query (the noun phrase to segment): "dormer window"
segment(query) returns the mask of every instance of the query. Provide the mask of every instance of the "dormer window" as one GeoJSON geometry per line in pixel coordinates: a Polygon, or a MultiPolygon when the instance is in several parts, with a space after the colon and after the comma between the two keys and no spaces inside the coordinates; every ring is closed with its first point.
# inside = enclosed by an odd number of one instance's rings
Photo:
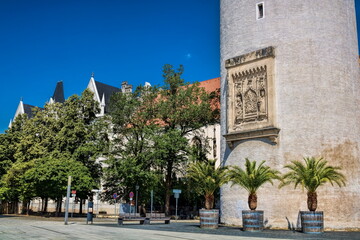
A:
{"type": "Polygon", "coordinates": [[[256,16],[257,20],[261,19],[265,17],[264,6],[264,2],[260,2],[262,3],[257,3],[256,6],[256,16]]]}

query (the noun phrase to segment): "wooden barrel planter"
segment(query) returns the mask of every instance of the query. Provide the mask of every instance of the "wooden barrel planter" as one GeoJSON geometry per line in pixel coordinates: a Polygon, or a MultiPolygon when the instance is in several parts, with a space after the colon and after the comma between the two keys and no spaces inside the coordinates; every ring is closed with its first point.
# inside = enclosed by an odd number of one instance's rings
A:
{"type": "Polygon", "coordinates": [[[301,221],[302,232],[312,234],[320,234],[324,232],[324,224],[323,211],[300,211],[301,221]]]}
{"type": "Polygon", "coordinates": [[[200,227],[203,228],[210,228],[214,229],[218,228],[219,216],[219,210],[217,209],[201,209],[199,210],[200,216],[200,227]]]}
{"type": "Polygon", "coordinates": [[[263,222],[264,216],[264,211],[248,210],[244,210],[242,211],[243,229],[245,231],[258,232],[263,230],[264,226],[263,222]]]}

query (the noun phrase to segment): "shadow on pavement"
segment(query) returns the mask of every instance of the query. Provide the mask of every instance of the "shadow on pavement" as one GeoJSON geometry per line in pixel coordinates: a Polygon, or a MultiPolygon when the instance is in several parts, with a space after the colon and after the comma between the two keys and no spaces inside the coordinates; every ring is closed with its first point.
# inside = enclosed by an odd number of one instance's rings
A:
{"type": "Polygon", "coordinates": [[[19,217],[16,215],[9,215],[5,214],[7,215],[0,215],[0,218],[10,218],[19,217]]]}
{"type": "MultiPolygon", "coordinates": [[[[287,239],[360,239],[360,232],[326,232],[322,234],[305,234],[300,232],[287,230],[274,230],[266,229],[261,232],[245,232],[241,230],[241,228],[237,227],[220,225],[218,229],[204,229],[200,228],[198,223],[192,222],[180,222],[172,222],[169,224],[157,223],[153,223],[149,225],[141,225],[138,223],[126,223],[120,226],[115,222],[106,222],[102,223],[98,222],[94,222],[93,225],[117,228],[125,228],[143,230],[167,231],[176,232],[207,234],[233,236],[238,236],[251,238],[254,237],[260,238],[287,239]]],[[[91,223],[87,226],[91,227],[91,223]]]]}

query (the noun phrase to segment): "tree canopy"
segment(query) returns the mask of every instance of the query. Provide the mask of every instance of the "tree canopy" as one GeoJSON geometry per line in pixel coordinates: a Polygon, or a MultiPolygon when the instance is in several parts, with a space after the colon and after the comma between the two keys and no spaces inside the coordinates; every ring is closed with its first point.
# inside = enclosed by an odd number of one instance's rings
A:
{"type": "Polygon", "coordinates": [[[4,149],[0,155],[1,171],[2,176],[1,180],[0,195],[2,199],[14,201],[19,200],[27,201],[34,197],[58,199],[65,195],[68,175],[72,175],[74,179],[73,186],[78,192],[81,197],[86,197],[94,187],[100,184],[101,166],[96,160],[103,152],[108,142],[103,139],[107,139],[106,132],[102,130],[104,125],[102,120],[95,117],[99,110],[96,102],[93,98],[93,94],[89,90],[85,90],[81,96],[74,95],[70,97],[63,103],[56,103],[46,104],[43,109],[37,108],[33,109],[33,118],[28,118],[26,114],[19,115],[12,124],[11,128],[0,136],[0,149],[4,149]]]}
{"type": "Polygon", "coordinates": [[[113,95],[111,99],[110,112],[108,120],[111,124],[112,139],[108,158],[105,162],[103,187],[106,192],[104,198],[110,201],[114,192],[126,198],[131,191],[135,191],[136,185],[140,187],[140,192],[142,196],[150,196],[150,190],[155,188],[159,183],[159,174],[151,168],[155,165],[152,157],[153,145],[153,136],[156,131],[154,112],[152,108],[157,96],[157,89],[149,87],[139,87],[132,93],[124,93],[120,92],[113,95]]]}
{"type": "Polygon", "coordinates": [[[111,200],[112,193],[117,193],[123,198],[138,185],[140,203],[145,203],[150,196],[150,190],[155,190],[158,202],[163,201],[165,208],[165,212],[169,215],[171,190],[176,184],[180,184],[180,177],[184,176],[187,164],[191,161],[206,161],[205,145],[191,146],[189,140],[200,128],[218,122],[219,112],[216,107],[219,99],[217,93],[208,93],[196,83],[188,84],[182,78],[184,69],[181,65],[177,70],[170,65],[164,65],[163,70],[164,83],[162,87],[140,86],[132,93],[119,92],[112,95],[109,114],[102,117],[96,117],[99,112],[98,104],[90,90],[85,90],[81,96],[72,95],[63,103],[55,103],[47,104],[42,108],[33,109],[33,118],[28,118],[25,114],[17,117],[8,131],[0,136],[0,175],[1,179],[0,198],[15,201],[19,200],[28,201],[35,197],[56,199],[60,200],[65,193],[67,176],[73,174],[73,186],[77,191],[77,196],[84,198],[91,196],[91,189],[99,187],[101,179],[105,191],[104,200],[111,200]]]}
{"type": "Polygon", "coordinates": [[[113,127],[113,143],[111,149],[112,157],[107,162],[108,166],[105,171],[105,185],[110,194],[117,189],[123,194],[134,189],[136,185],[140,186],[141,192],[145,194],[156,186],[164,193],[165,211],[169,215],[171,190],[175,179],[184,174],[190,155],[194,153],[190,147],[188,138],[189,134],[209,124],[215,123],[218,119],[218,110],[212,106],[218,99],[216,93],[208,93],[196,83],[190,85],[184,82],[182,76],[184,69],[181,65],[176,71],[171,65],[165,65],[163,69],[164,85],[160,87],[140,87],[133,93],[117,93],[112,99],[110,116],[113,127]]]}

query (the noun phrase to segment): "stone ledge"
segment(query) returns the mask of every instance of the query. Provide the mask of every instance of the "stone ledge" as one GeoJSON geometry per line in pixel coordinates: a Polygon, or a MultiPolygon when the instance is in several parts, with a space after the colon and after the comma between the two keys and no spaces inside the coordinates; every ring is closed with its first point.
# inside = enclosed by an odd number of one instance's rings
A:
{"type": "Polygon", "coordinates": [[[225,138],[227,143],[232,150],[233,147],[235,142],[240,141],[254,139],[264,138],[268,139],[271,143],[277,144],[277,140],[280,129],[278,128],[272,127],[267,127],[267,128],[238,132],[229,133],[222,136],[226,137],[225,138]]]}
{"type": "Polygon", "coordinates": [[[275,54],[274,47],[270,46],[271,47],[268,47],[258,50],[245,54],[229,59],[228,58],[225,62],[225,68],[228,68],[237,66],[241,65],[257,60],[268,57],[275,57],[275,54]]]}

